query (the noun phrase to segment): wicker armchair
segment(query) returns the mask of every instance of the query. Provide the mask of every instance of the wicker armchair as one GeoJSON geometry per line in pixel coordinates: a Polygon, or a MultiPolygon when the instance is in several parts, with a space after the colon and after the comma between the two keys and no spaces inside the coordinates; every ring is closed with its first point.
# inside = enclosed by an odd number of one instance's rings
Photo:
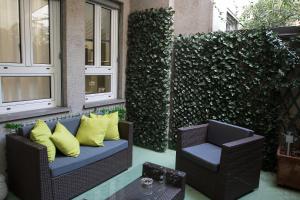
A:
{"type": "Polygon", "coordinates": [[[252,191],[259,186],[259,181],[262,158],[263,143],[264,137],[256,135],[251,130],[212,120],[206,124],[178,129],[178,142],[176,154],[176,169],[187,173],[187,183],[212,199],[221,200],[227,200],[236,199],[247,193],[252,191]]]}

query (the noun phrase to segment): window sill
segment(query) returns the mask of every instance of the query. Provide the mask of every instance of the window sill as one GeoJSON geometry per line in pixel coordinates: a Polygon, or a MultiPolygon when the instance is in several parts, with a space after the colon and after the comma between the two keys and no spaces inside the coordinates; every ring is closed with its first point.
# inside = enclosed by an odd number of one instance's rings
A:
{"type": "Polygon", "coordinates": [[[66,107],[56,107],[54,108],[50,108],[33,110],[29,111],[20,112],[7,114],[1,114],[0,117],[0,123],[14,121],[18,120],[27,119],[31,118],[44,116],[57,114],[66,113],[70,111],[70,109],[66,107]]]}
{"type": "Polygon", "coordinates": [[[109,100],[101,101],[86,103],[84,106],[85,109],[100,107],[110,106],[112,105],[121,104],[125,103],[125,99],[112,99],[114,100],[109,100]]]}

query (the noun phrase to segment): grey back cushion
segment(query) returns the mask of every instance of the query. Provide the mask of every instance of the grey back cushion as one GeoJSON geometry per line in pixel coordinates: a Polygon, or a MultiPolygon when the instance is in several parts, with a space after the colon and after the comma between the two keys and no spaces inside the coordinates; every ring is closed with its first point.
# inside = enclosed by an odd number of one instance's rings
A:
{"type": "Polygon", "coordinates": [[[210,143],[220,146],[223,144],[237,140],[252,136],[253,135],[253,131],[249,129],[244,128],[237,126],[214,120],[209,120],[208,126],[207,141],[210,143]]]}
{"type": "MultiPolygon", "coordinates": [[[[76,135],[78,128],[79,128],[81,116],[77,116],[79,117],[74,117],[66,119],[59,120],[61,124],[62,124],[74,135],[76,135]]],[[[34,124],[30,124],[30,125],[23,126],[19,131],[19,135],[20,134],[26,137],[30,137],[29,136],[34,126],[34,124]]],[[[54,121],[50,121],[46,122],[48,126],[52,132],[53,133],[55,129],[57,121],[56,120],[54,121]]]]}
{"type": "Polygon", "coordinates": [[[66,119],[60,120],[60,123],[64,125],[73,135],[76,135],[78,129],[80,125],[81,116],[77,116],[79,117],[74,117],[66,119]]]}

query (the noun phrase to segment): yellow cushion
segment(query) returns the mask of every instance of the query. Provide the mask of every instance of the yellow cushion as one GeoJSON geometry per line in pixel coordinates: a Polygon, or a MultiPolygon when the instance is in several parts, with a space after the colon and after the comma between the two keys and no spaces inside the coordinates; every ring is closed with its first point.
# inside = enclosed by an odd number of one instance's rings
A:
{"type": "Polygon", "coordinates": [[[85,116],[82,116],[80,126],[77,132],[76,137],[79,142],[81,145],[94,146],[104,146],[103,141],[105,136],[105,132],[107,128],[108,124],[108,120],[106,117],[98,118],[89,118],[85,116]]]}
{"type": "Polygon", "coordinates": [[[105,140],[119,140],[120,138],[119,132],[118,128],[119,118],[118,112],[112,112],[114,113],[103,115],[97,115],[92,113],[90,114],[91,118],[107,117],[109,120],[108,126],[105,135],[105,140]]]}
{"type": "Polygon", "coordinates": [[[50,138],[57,148],[58,149],[65,155],[67,156],[76,157],[80,154],[80,146],[78,141],[62,124],[58,122],[56,125],[56,126],[55,130],[53,134],[50,138]]]}
{"type": "Polygon", "coordinates": [[[34,127],[31,131],[30,138],[32,141],[45,146],[47,147],[48,158],[49,162],[50,162],[54,161],[56,153],[56,149],[54,144],[53,143],[50,138],[52,134],[51,131],[47,125],[43,120],[37,120],[37,121],[34,127]]]}

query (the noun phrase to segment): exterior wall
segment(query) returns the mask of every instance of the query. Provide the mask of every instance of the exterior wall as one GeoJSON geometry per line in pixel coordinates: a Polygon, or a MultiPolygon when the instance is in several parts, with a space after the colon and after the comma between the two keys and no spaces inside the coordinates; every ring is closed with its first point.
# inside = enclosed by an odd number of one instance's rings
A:
{"type": "Polygon", "coordinates": [[[242,0],[244,1],[238,0],[226,0],[226,3],[224,3],[224,0],[214,0],[213,17],[212,27],[212,31],[226,31],[226,19],[228,10],[237,20],[240,17],[243,11],[245,6],[249,5],[252,1],[254,3],[258,0],[242,0]]]}
{"type": "Polygon", "coordinates": [[[128,0],[119,0],[118,2],[122,4],[120,12],[119,33],[119,62],[118,81],[118,97],[124,99],[125,99],[125,95],[126,77],[127,54],[127,38],[128,20],[128,16],[130,12],[130,1],[128,0]]]}
{"type": "Polygon", "coordinates": [[[213,25],[212,30],[215,31],[226,31],[226,22],[227,12],[230,11],[231,11],[231,15],[232,13],[234,17],[237,17],[237,7],[234,6],[235,0],[227,0],[225,5],[223,0],[215,0],[215,4],[213,10],[213,25]]]}
{"type": "Polygon", "coordinates": [[[154,8],[159,8],[163,7],[165,8],[171,6],[173,1],[167,0],[130,0],[130,12],[134,12],[135,11],[147,9],[154,8]]]}
{"type": "Polygon", "coordinates": [[[212,28],[212,16],[213,4],[211,0],[191,0],[185,1],[179,0],[175,0],[174,6],[175,14],[174,29],[175,27],[175,34],[191,34],[199,32],[203,32],[206,33],[211,32],[212,28]]]}
{"type": "MultiPolygon", "coordinates": [[[[83,109],[85,102],[85,78],[84,74],[85,70],[85,53],[84,49],[85,39],[85,24],[84,20],[85,4],[86,0],[61,0],[61,26],[62,40],[61,44],[62,48],[62,88],[63,106],[70,108],[70,112],[65,114],[51,115],[43,117],[39,117],[15,121],[13,123],[21,123],[23,124],[32,123],[37,119],[42,119],[46,120],[59,118],[80,113],[88,113],[98,108],[87,109],[83,109]]],[[[130,12],[129,0],[116,0],[115,2],[120,3],[119,32],[119,53],[118,86],[118,98],[125,98],[125,75],[127,59],[127,25],[129,10],[130,12]]],[[[4,127],[5,123],[0,124],[0,174],[5,174],[6,167],[5,146],[5,135],[8,134],[4,127]]],[[[122,102],[120,105],[124,105],[122,102]]]]}
{"type": "Polygon", "coordinates": [[[163,0],[130,0],[130,12],[153,8],[159,8],[163,7],[164,8],[171,7],[175,10],[174,23],[175,34],[191,34],[199,32],[204,32],[206,33],[212,31],[212,16],[213,4],[211,0],[163,0]]]}
{"type": "Polygon", "coordinates": [[[62,21],[63,25],[61,27],[63,28],[62,33],[62,47],[63,57],[62,72],[63,94],[64,106],[70,107],[72,112],[77,112],[81,110],[83,106],[85,99],[85,52],[84,48],[85,42],[85,23],[84,18],[85,4],[85,0],[63,0],[62,3],[62,21]]]}

